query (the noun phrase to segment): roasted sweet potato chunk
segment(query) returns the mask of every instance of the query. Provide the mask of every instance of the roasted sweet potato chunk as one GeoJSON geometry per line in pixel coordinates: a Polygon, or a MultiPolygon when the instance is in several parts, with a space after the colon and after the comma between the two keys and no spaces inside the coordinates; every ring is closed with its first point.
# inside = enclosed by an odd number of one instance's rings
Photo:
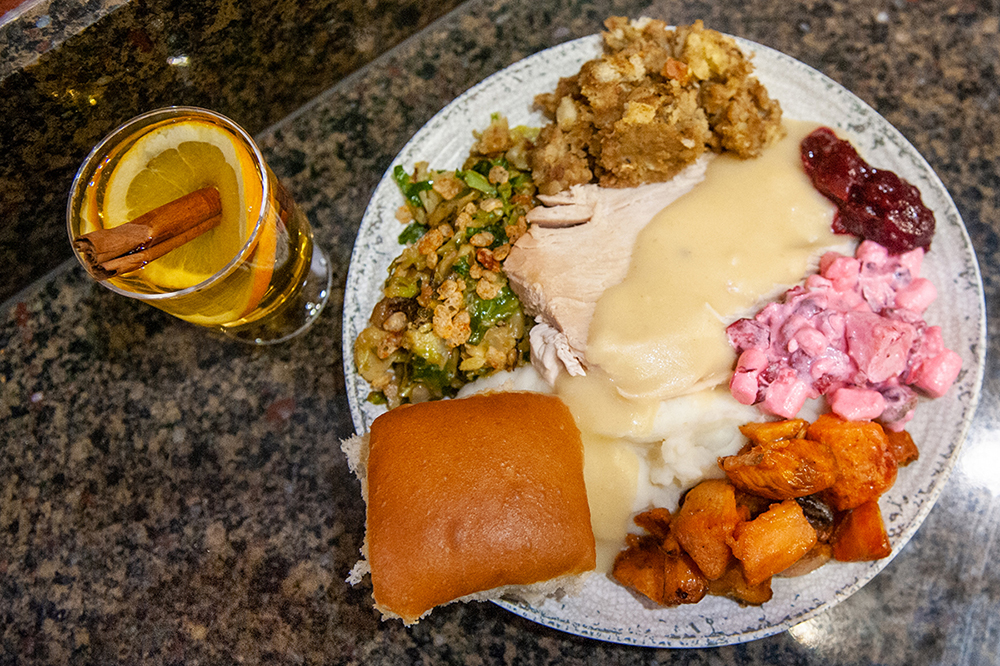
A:
{"type": "Polygon", "coordinates": [[[753,586],[788,568],[813,548],[817,542],[816,532],[805,517],[801,508],[795,500],[787,500],[772,506],[769,510],[752,521],[743,523],[737,526],[730,540],[730,546],[735,557],[741,561],[748,585],[753,586]]]}
{"type": "Polygon", "coordinates": [[[659,603],[668,606],[698,603],[707,593],[707,582],[691,558],[682,552],[676,555],[666,554],[664,568],[664,597],[659,603]]]}
{"type": "Polygon", "coordinates": [[[739,427],[742,434],[755,444],[767,443],[796,438],[802,438],[809,424],[804,419],[787,419],[787,420],[763,422],[749,423],[739,427]]]}
{"type": "Polygon", "coordinates": [[[707,582],[696,565],[671,536],[664,541],[653,535],[629,536],[628,547],[617,555],[613,566],[612,575],[618,582],[661,605],[668,606],[699,602],[707,592],[707,582]]]}
{"type": "Polygon", "coordinates": [[[664,576],[665,554],[660,547],[660,539],[647,535],[628,540],[628,546],[615,557],[612,574],[617,581],[640,594],[655,601],[664,596],[664,576]]]}
{"type": "Polygon", "coordinates": [[[736,491],[736,498],[737,508],[741,516],[742,522],[747,522],[766,512],[775,501],[770,499],[746,492],[737,488],[736,491]]]}
{"type": "Polygon", "coordinates": [[[741,565],[734,561],[719,579],[708,581],[709,594],[716,596],[725,596],[745,605],[760,605],[770,600],[772,596],[771,579],[767,578],[759,584],[752,586],[747,583],[741,565]]]}
{"type": "Polygon", "coordinates": [[[917,460],[919,456],[919,451],[911,436],[908,432],[904,431],[895,432],[886,430],[885,433],[888,440],[889,449],[899,467],[905,466],[917,460]]]}
{"type": "Polygon", "coordinates": [[[891,547],[877,500],[872,500],[846,513],[838,523],[832,536],[833,557],[839,561],[868,561],[880,559],[891,554],[891,547]]]}
{"type": "Polygon", "coordinates": [[[817,543],[814,547],[794,564],[777,575],[783,577],[796,577],[808,574],[822,566],[832,558],[832,547],[827,543],[817,543]]]}
{"type": "Polygon", "coordinates": [[[832,486],[838,477],[837,462],[829,446],[809,439],[784,439],[772,441],[764,441],[739,454],[720,458],[719,464],[731,482],[738,488],[746,492],[776,500],[790,499],[814,494],[832,486]]]}
{"type": "Polygon", "coordinates": [[[633,522],[639,527],[662,541],[666,539],[670,533],[672,519],[670,511],[664,508],[654,508],[637,515],[633,518],[633,522]]]}
{"type": "Polygon", "coordinates": [[[832,414],[826,414],[819,417],[807,430],[807,438],[829,446],[837,462],[838,476],[832,486],[822,492],[822,497],[835,509],[839,511],[852,509],[877,498],[894,484],[897,472],[896,461],[889,449],[888,439],[878,423],[863,421],[846,421],[832,414]]]}
{"type": "Polygon", "coordinates": [[[722,576],[732,559],[731,549],[726,542],[742,519],[737,509],[734,487],[723,479],[704,480],[687,493],[678,513],[672,523],[673,534],[684,550],[691,557],[708,580],[713,580],[722,576]]]}

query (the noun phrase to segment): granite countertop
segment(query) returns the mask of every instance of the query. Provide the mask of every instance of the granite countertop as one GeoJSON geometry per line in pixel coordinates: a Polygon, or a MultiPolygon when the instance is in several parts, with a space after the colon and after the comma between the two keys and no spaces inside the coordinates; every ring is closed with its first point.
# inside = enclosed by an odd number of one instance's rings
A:
{"type": "Polygon", "coordinates": [[[71,263],[32,283],[4,304],[0,322],[0,664],[460,663],[465,664],[975,664],[996,663],[1000,651],[1000,569],[991,563],[1000,553],[1000,458],[996,316],[1000,219],[1000,76],[1000,15],[995,2],[825,0],[679,1],[477,0],[469,1],[257,135],[271,165],[306,211],[333,264],[335,293],[315,327],[286,345],[253,349],[200,330],[95,285],[71,263]],[[678,24],[694,21],[777,48],[821,70],[874,106],[912,142],[938,173],[961,211],[981,263],[989,318],[989,359],[981,402],[958,465],[934,509],[914,538],[881,574],[848,600],[791,631],[743,645],[701,650],[655,650],[602,643],[553,631],[485,603],[443,607],[412,629],[380,620],[371,607],[370,587],[344,584],[363,537],[364,506],[337,442],[352,433],[341,366],[340,305],[352,245],[366,203],[383,172],[407,139],[441,107],[483,77],[537,50],[599,30],[602,19],[610,15],[652,15],[678,24]]]}
{"type": "Polygon", "coordinates": [[[252,133],[261,132],[360,67],[459,4],[460,0],[279,0],[255,4],[216,0],[28,0],[0,20],[0,118],[0,221],[0,262],[6,266],[4,280],[0,282],[0,301],[6,301],[26,283],[39,278],[71,256],[60,217],[64,215],[66,194],[77,168],[93,146],[118,125],[147,110],[172,105],[204,106],[228,116],[252,133]]]}

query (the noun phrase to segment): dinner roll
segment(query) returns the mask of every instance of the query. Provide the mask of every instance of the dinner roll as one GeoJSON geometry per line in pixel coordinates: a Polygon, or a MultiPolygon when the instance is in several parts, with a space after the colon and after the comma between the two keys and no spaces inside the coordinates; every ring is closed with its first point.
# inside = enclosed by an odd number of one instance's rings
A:
{"type": "Polygon", "coordinates": [[[595,546],[583,474],[583,450],[580,434],[567,407],[558,397],[528,392],[497,392],[456,399],[400,406],[375,419],[367,443],[358,437],[343,443],[367,494],[365,563],[361,562],[349,580],[356,583],[366,568],[371,572],[375,606],[387,617],[397,617],[411,625],[436,606],[458,600],[482,599],[510,595],[531,599],[533,591],[552,592],[595,568],[595,546]]]}

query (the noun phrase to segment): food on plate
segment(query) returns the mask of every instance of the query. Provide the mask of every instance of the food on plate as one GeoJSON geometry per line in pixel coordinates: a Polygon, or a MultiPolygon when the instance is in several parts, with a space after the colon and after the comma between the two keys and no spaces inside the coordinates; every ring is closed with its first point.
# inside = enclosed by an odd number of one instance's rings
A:
{"type": "Polygon", "coordinates": [[[849,512],[841,521],[834,532],[832,554],[837,561],[868,561],[890,556],[891,548],[877,500],[870,500],[849,512]]]}
{"type": "MultiPolygon", "coordinates": [[[[846,561],[878,559],[892,554],[877,499],[894,484],[898,469],[919,455],[911,437],[903,430],[917,404],[917,391],[938,398],[953,384],[961,368],[961,357],[944,346],[940,328],[926,324],[921,315],[937,295],[932,283],[918,275],[930,238],[918,192],[889,172],[876,170],[860,160],[853,148],[822,127],[802,140],[802,161],[818,189],[839,205],[836,231],[856,233],[844,220],[867,210],[864,236],[890,240],[897,253],[870,239],[861,243],[853,257],[830,251],[820,259],[820,271],[764,308],[755,318],[738,320],[726,329],[731,345],[740,356],[730,382],[731,393],[743,404],[757,404],[763,411],[789,420],[740,427],[749,442],[735,455],[720,457],[719,464],[749,516],[737,524],[717,518],[713,524],[716,531],[691,529],[698,521],[672,521],[669,536],[686,545],[696,562],[706,543],[717,546],[719,553],[705,563],[707,580],[736,580],[731,586],[709,585],[709,594],[727,594],[744,603],[755,603],[732,591],[761,585],[773,575],[801,575],[831,558],[846,561]],[[831,412],[818,417],[811,425],[794,418],[809,399],[822,396],[831,412]],[[740,576],[727,573],[717,531],[733,529],[725,542],[738,564],[740,576]],[[919,220],[904,234],[905,220],[919,220]],[[838,170],[849,162],[846,175],[838,170]]],[[[632,589],[643,574],[627,566],[620,572],[616,564],[614,576],[632,589]]],[[[706,481],[687,494],[695,499],[708,492],[701,487],[719,482],[706,481]]],[[[724,497],[712,487],[715,498],[724,497]]]]}
{"type": "Polygon", "coordinates": [[[568,409],[557,397],[527,392],[497,392],[464,398],[400,406],[376,418],[368,435],[344,441],[343,448],[361,482],[367,504],[364,558],[352,573],[351,582],[359,582],[365,571],[370,571],[375,605],[386,617],[398,617],[410,625],[438,606],[457,600],[498,598],[505,595],[535,600],[561,589],[572,589],[595,565],[595,547],[583,474],[583,452],[579,432],[568,409]]]}
{"type": "Polygon", "coordinates": [[[685,603],[698,603],[708,592],[707,582],[690,556],[686,554],[669,530],[670,513],[664,509],[655,509],[636,517],[636,521],[652,531],[650,535],[629,534],[626,539],[627,548],[619,554],[615,561],[616,577],[630,588],[661,605],[677,605],[685,603]]]}
{"type": "MultiPolygon", "coordinates": [[[[901,445],[890,448],[887,435],[877,423],[847,421],[826,413],[810,424],[800,419],[746,424],[740,428],[749,441],[741,452],[717,461],[727,478],[704,480],[685,494],[675,515],[660,507],[638,515],[633,522],[648,534],[628,534],[626,549],[617,556],[611,575],[620,583],[664,606],[698,602],[700,595],[676,593],[671,586],[663,587],[661,574],[649,569],[672,557],[670,568],[684,570],[685,592],[703,589],[690,581],[703,581],[707,594],[731,597],[743,604],[761,604],[771,599],[771,577],[804,575],[832,558],[841,561],[867,561],[889,556],[891,549],[877,500],[895,482],[897,462],[894,452],[906,451],[912,439],[895,434],[901,445]],[[809,494],[803,494],[803,457],[787,452],[792,449],[819,451],[827,473],[820,484],[809,485],[809,494]],[[689,560],[695,565],[688,571],[681,565],[689,560]],[[764,474],[769,482],[758,483],[764,474]]],[[[900,460],[910,460],[908,450],[900,460]]]]}
{"type": "MultiPolygon", "coordinates": [[[[775,500],[782,500],[808,496],[830,488],[838,477],[837,459],[829,446],[800,436],[805,430],[805,421],[797,419],[783,422],[802,429],[791,436],[782,436],[763,438],[752,437],[753,443],[748,450],[720,459],[720,465],[731,482],[742,491],[775,500]]],[[[748,426],[769,425],[774,422],[763,424],[749,424],[740,428],[745,435],[748,426]]]]}
{"type": "Polygon", "coordinates": [[[627,274],[638,235],[658,213],[704,180],[708,156],[698,160],[669,181],[621,189],[606,188],[593,184],[575,185],[558,195],[538,195],[544,206],[535,207],[526,215],[531,226],[512,248],[504,267],[512,288],[536,319],[536,324],[531,333],[531,345],[535,364],[551,384],[563,368],[575,375],[583,375],[588,331],[598,300],[607,288],[620,283],[627,274]]]}
{"type": "Polygon", "coordinates": [[[771,600],[773,593],[771,586],[771,578],[755,585],[749,585],[740,567],[729,567],[721,578],[708,581],[708,588],[711,595],[731,598],[742,605],[760,605],[771,600]]]}
{"type": "Polygon", "coordinates": [[[886,430],[885,433],[887,437],[889,450],[896,461],[898,467],[903,467],[918,459],[919,455],[919,451],[911,435],[906,430],[898,431],[886,430]]]}
{"type": "Polygon", "coordinates": [[[729,542],[734,556],[742,565],[746,582],[751,586],[757,585],[788,568],[813,548],[817,542],[816,531],[809,523],[798,503],[793,500],[785,500],[774,504],[754,519],[740,523],[733,532],[729,542]]]}
{"type": "Polygon", "coordinates": [[[830,253],[821,258],[820,272],[784,294],[782,298],[766,306],[753,319],[742,319],[727,327],[728,338],[740,357],[729,384],[733,395],[744,404],[759,404],[764,412],[787,418],[795,415],[807,399],[825,395],[833,412],[850,419],[877,419],[891,430],[901,430],[912,417],[918,390],[935,398],[944,394],[957,378],[962,362],[958,354],[944,346],[940,327],[928,325],[921,316],[937,295],[932,282],[918,276],[925,251],[919,247],[897,256],[873,241],[861,242],[854,257],[830,253]]]}
{"type": "Polygon", "coordinates": [[[540,95],[535,99],[552,122],[543,128],[531,157],[532,173],[541,194],[554,194],[576,184],[595,182],[607,187],[627,187],[671,179],[706,151],[727,151],[744,158],[759,156],[765,147],[781,136],[781,107],[752,75],[753,66],[732,38],[704,28],[702,22],[669,30],[664,22],[645,18],[634,21],[615,16],[605,21],[604,55],[584,64],[577,75],[561,79],[555,92],[540,95]]]}
{"type": "Polygon", "coordinates": [[[879,497],[894,484],[897,473],[897,464],[888,445],[888,440],[881,426],[872,421],[846,421],[832,414],[824,414],[810,425],[805,434],[805,438],[829,447],[835,457],[838,471],[835,482],[820,495],[834,510],[841,511],[852,509],[879,497]]]}
{"type": "Polygon", "coordinates": [[[728,541],[741,519],[737,505],[735,487],[721,478],[702,482],[687,493],[673,523],[673,533],[681,547],[689,554],[707,579],[714,580],[722,576],[732,560],[732,553],[728,541]]]}
{"type": "Polygon", "coordinates": [[[392,174],[405,200],[396,217],[408,225],[398,238],[406,247],[389,268],[382,298],[374,308],[368,325],[359,335],[353,348],[358,371],[374,389],[368,399],[393,406],[454,395],[463,384],[497,370],[514,368],[528,357],[528,332],[530,324],[501,267],[513,243],[528,229],[525,215],[534,205],[535,188],[527,171],[527,153],[534,131],[521,127],[510,129],[504,117],[494,117],[488,128],[479,135],[462,169],[451,171],[432,170],[426,163],[417,163],[411,175],[398,165],[392,174]]]}
{"type": "MultiPolygon", "coordinates": [[[[533,209],[533,219],[542,210],[579,209],[579,199],[591,198],[597,201],[590,221],[564,228],[541,228],[536,224],[516,243],[505,266],[513,289],[540,325],[555,330],[545,341],[568,351],[582,369],[599,366],[614,381],[617,391],[628,398],[663,399],[721,383],[729,376],[734,358],[719,320],[733,322],[785,288],[798,283],[825,250],[850,247],[850,241],[830,228],[836,208],[817,192],[801,168],[798,144],[816,125],[786,121],[786,135],[756,159],[744,160],[724,154],[691,166],[672,182],[620,190],[580,186],[548,200],[554,207],[533,209]],[[660,192],[666,206],[657,211],[649,192],[660,192]],[[630,196],[638,198],[632,206],[616,205],[630,196]],[[576,195],[587,187],[594,194],[576,195]]],[[[581,375],[565,359],[566,354],[538,353],[540,333],[533,340],[534,360],[545,376],[566,367],[570,374],[581,375]]]]}
{"type": "Polygon", "coordinates": [[[929,250],[936,223],[933,212],[923,204],[919,190],[893,172],[874,168],[862,159],[850,143],[837,137],[831,129],[823,127],[816,130],[802,142],[802,160],[806,171],[819,191],[836,203],[839,209],[834,224],[837,231],[877,242],[893,254],[901,254],[919,247],[929,250]]]}
{"type": "MultiPolygon", "coordinates": [[[[496,597],[535,583],[595,568],[662,606],[693,603],[710,594],[758,605],[770,599],[772,577],[804,575],[829,560],[873,560],[892,554],[877,501],[919,452],[905,429],[920,394],[939,397],[954,382],[962,363],[921,315],[937,294],[919,271],[934,225],[916,189],[890,172],[873,168],[829,129],[786,118],[751,74],[752,68],[731,39],[697,25],[668,30],[660,21],[607,20],[604,54],[536,100],[552,121],[538,135],[495,117],[461,171],[435,171],[419,163],[411,176],[397,168],[408,246],[393,264],[380,302],[355,347],[358,369],[392,410],[374,421],[368,477],[361,473],[369,504],[365,559],[351,576],[355,581],[370,563],[376,607],[411,624],[435,606],[456,599],[496,597]],[[529,346],[531,363],[572,424],[587,538],[578,522],[570,539],[590,545],[540,574],[512,580],[518,562],[476,552],[470,580],[461,554],[450,560],[452,545],[490,542],[486,553],[520,548],[517,528],[532,531],[504,502],[520,501],[525,493],[491,496],[468,485],[508,469],[514,479],[543,473],[529,461],[523,471],[518,446],[544,451],[544,416],[525,418],[499,394],[411,406],[400,405],[468,393],[487,380],[495,387],[522,375],[529,346]],[[469,456],[468,471],[428,479],[398,461],[452,453],[469,456]],[[454,496],[492,517],[451,542],[434,531],[456,520],[454,496]],[[425,510],[410,482],[437,494],[442,509],[425,510]],[[433,415],[425,428],[401,424],[419,414],[433,415]],[[490,409],[467,410],[471,400],[489,401],[490,409]],[[516,459],[501,459],[511,436],[516,459]],[[759,423],[760,411],[785,420],[759,423]],[[517,368],[503,379],[486,375],[517,368]]],[[[547,516],[553,494],[528,503],[547,516]]],[[[562,552],[549,542],[548,557],[562,552]]]]}
{"type": "MultiPolygon", "coordinates": [[[[558,371],[555,389],[577,418],[587,452],[588,487],[596,488],[591,504],[599,546],[599,569],[608,571],[636,512],[650,506],[675,507],[682,491],[717,471],[715,459],[736,453],[742,445],[738,425],[760,418],[757,408],[745,409],[723,389],[712,385],[727,382],[736,357],[725,336],[725,326],[801,279],[827,249],[850,243],[831,229],[835,207],[812,186],[801,167],[797,142],[815,126],[788,122],[788,135],[752,161],[720,155],[711,160],[706,179],[665,209],[639,233],[624,280],[601,293],[588,332],[584,377],[558,371]]],[[[547,315],[533,310],[524,296],[526,307],[544,322],[547,315]]],[[[563,283],[553,274],[551,285],[557,290],[563,283]]],[[[516,277],[510,282],[520,291],[516,277]]]]}
{"type": "Polygon", "coordinates": [[[849,240],[831,231],[834,206],[814,189],[798,163],[798,143],[815,125],[792,121],[786,122],[787,136],[750,161],[721,155],[710,161],[704,181],[660,213],[640,232],[633,251],[629,271],[624,280],[606,290],[597,303],[588,336],[586,360],[609,377],[619,394],[634,400],[661,400],[717,385],[729,379],[735,356],[719,323],[735,321],[787,287],[800,281],[826,250],[844,247],[849,240]]]}

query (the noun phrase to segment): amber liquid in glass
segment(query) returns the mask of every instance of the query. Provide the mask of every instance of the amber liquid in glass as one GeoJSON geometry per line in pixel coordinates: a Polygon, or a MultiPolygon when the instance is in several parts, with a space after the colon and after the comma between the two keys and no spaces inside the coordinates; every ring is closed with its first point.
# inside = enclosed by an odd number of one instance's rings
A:
{"type": "MultiPolygon", "coordinates": [[[[136,297],[185,321],[218,329],[233,337],[259,343],[274,342],[288,338],[315,320],[329,293],[329,270],[326,258],[314,245],[311,225],[248,140],[211,118],[197,117],[196,121],[216,124],[228,133],[242,176],[240,224],[217,227],[135,271],[110,278],[106,284],[115,291],[136,297]],[[176,252],[209,252],[212,243],[234,249],[233,255],[212,277],[193,286],[178,289],[178,277],[169,269],[180,262],[168,258],[176,252]],[[239,238],[225,237],[220,234],[240,234],[239,238]]],[[[73,237],[104,227],[108,183],[123,157],[139,138],[180,123],[192,123],[192,116],[180,115],[144,125],[107,150],[85,183],[76,184],[70,207],[70,232],[73,237]]],[[[166,167],[156,175],[170,181],[175,175],[166,167]]],[[[110,221],[109,226],[121,224],[124,220],[110,221]]],[[[163,164],[183,164],[167,160],[163,164]]],[[[78,179],[85,174],[86,163],[78,179]]]]}

